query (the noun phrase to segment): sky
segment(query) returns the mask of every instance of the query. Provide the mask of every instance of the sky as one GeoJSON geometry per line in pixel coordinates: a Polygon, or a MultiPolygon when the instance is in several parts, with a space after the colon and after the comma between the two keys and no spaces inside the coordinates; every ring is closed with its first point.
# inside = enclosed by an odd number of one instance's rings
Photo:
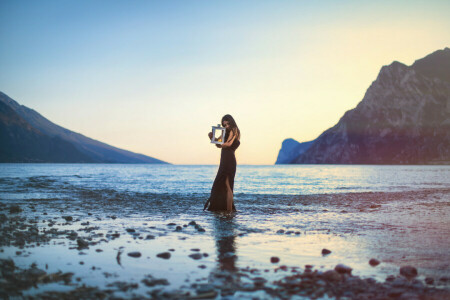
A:
{"type": "Polygon", "coordinates": [[[212,126],[219,124],[223,115],[232,114],[241,132],[241,145],[236,154],[238,164],[274,164],[284,139],[293,138],[301,142],[313,140],[325,130],[335,125],[344,113],[358,104],[383,65],[398,61],[408,65],[437,50],[450,46],[450,1],[266,1],[262,0],[192,1],[187,0],[135,1],[68,1],[64,0],[44,1],[0,0],[0,90],[21,104],[37,111],[53,122],[66,128],[117,147],[140,153],[175,164],[219,164],[220,150],[209,142],[207,135],[212,126]]]}

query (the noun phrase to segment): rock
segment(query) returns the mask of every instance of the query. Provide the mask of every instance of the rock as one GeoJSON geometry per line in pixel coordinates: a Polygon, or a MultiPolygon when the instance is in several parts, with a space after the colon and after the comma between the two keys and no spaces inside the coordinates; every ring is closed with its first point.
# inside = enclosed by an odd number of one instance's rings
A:
{"type": "Polygon", "coordinates": [[[78,250],[84,249],[88,249],[89,248],[88,244],[89,246],[88,242],[87,242],[84,240],[80,238],[78,238],[77,241],[78,246],[78,250]]]}
{"type": "Polygon", "coordinates": [[[167,226],[175,226],[177,224],[175,223],[168,223],[167,226]]]}
{"type": "Polygon", "coordinates": [[[36,268],[32,268],[27,271],[27,274],[32,277],[40,277],[47,274],[46,273],[44,270],[43,270],[36,268]]]}
{"type": "Polygon", "coordinates": [[[199,265],[198,268],[203,269],[207,268],[207,266],[205,265],[199,265]]]}
{"type": "Polygon", "coordinates": [[[150,234],[148,234],[145,239],[147,240],[154,239],[155,239],[155,236],[154,236],[150,234]]]}
{"type": "Polygon", "coordinates": [[[205,229],[200,227],[199,229],[198,227],[198,232],[205,232],[205,229]]]}
{"type": "Polygon", "coordinates": [[[397,298],[397,297],[401,296],[402,292],[403,294],[403,289],[395,288],[388,290],[388,296],[393,298],[397,298]]]}
{"type": "Polygon", "coordinates": [[[253,282],[255,286],[260,287],[264,285],[267,281],[265,278],[261,277],[255,277],[254,279],[253,277],[253,282]]]}
{"type": "Polygon", "coordinates": [[[327,281],[336,282],[341,280],[341,276],[337,271],[333,270],[328,270],[322,274],[322,277],[327,281]]]}
{"type": "Polygon", "coordinates": [[[126,228],[126,231],[129,233],[134,233],[136,230],[132,228],[126,228]]]}
{"type": "Polygon", "coordinates": [[[115,216],[111,216],[111,219],[115,220],[117,217],[115,216]]]}
{"type": "Polygon", "coordinates": [[[271,263],[278,263],[280,261],[279,257],[274,256],[270,258],[271,263]]]}
{"type": "Polygon", "coordinates": [[[134,258],[138,258],[141,257],[141,253],[137,251],[133,252],[129,252],[127,255],[134,258]]]}
{"type": "Polygon", "coordinates": [[[280,234],[282,234],[286,231],[282,229],[279,230],[275,233],[280,234]]]}
{"type": "Polygon", "coordinates": [[[202,254],[198,253],[192,253],[194,254],[190,254],[189,257],[196,260],[200,259],[204,256],[202,254]]]}
{"type": "Polygon", "coordinates": [[[13,205],[9,207],[9,212],[12,213],[19,213],[23,211],[20,207],[21,206],[15,205],[13,205]]]}
{"type": "Polygon", "coordinates": [[[201,250],[198,248],[193,248],[189,250],[196,252],[199,252],[201,250]]]}
{"type": "Polygon", "coordinates": [[[153,287],[157,285],[169,285],[169,282],[165,279],[156,279],[151,276],[152,275],[148,275],[140,282],[142,282],[148,287],[153,287]]]}
{"type": "Polygon", "coordinates": [[[208,299],[215,298],[217,295],[217,293],[212,285],[208,284],[201,284],[197,287],[196,292],[195,300],[196,299],[208,299]]]}
{"type": "Polygon", "coordinates": [[[190,220],[189,225],[196,225],[196,222],[195,221],[191,221],[190,220]]]}
{"type": "Polygon", "coordinates": [[[430,277],[426,277],[428,278],[425,278],[425,283],[431,285],[434,283],[434,279],[430,277]]]}
{"type": "Polygon", "coordinates": [[[334,270],[341,274],[351,274],[352,268],[349,267],[343,264],[340,264],[336,265],[336,266],[334,270]]]}
{"type": "Polygon", "coordinates": [[[374,267],[380,264],[380,263],[381,262],[376,259],[370,259],[369,262],[370,265],[374,267]]]}
{"type": "Polygon", "coordinates": [[[101,249],[97,249],[94,251],[99,252],[103,252],[103,250],[101,249]]]}
{"type": "Polygon", "coordinates": [[[182,231],[182,227],[180,226],[176,226],[175,232],[176,231],[182,231]]]}
{"type": "Polygon", "coordinates": [[[157,254],[157,257],[164,259],[170,259],[171,255],[170,252],[165,252],[157,254]]]}
{"type": "Polygon", "coordinates": [[[416,268],[412,266],[404,266],[400,268],[400,274],[404,276],[409,279],[414,277],[418,275],[418,272],[416,268]]]}
{"type": "Polygon", "coordinates": [[[73,217],[71,216],[63,216],[62,218],[66,220],[68,222],[73,221],[73,217]]]}
{"type": "Polygon", "coordinates": [[[325,248],[323,249],[322,250],[322,255],[327,255],[331,253],[332,251],[329,250],[325,248]]]}

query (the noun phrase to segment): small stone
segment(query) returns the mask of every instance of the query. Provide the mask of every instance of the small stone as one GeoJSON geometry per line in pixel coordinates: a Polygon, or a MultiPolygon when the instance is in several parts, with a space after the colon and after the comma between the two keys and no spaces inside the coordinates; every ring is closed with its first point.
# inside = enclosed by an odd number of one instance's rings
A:
{"type": "Polygon", "coordinates": [[[352,268],[349,267],[343,264],[338,264],[337,266],[336,264],[335,271],[336,271],[341,274],[351,274],[352,268]]]}
{"type": "Polygon", "coordinates": [[[136,230],[132,228],[128,228],[125,230],[129,233],[134,233],[135,231],[136,230]]]}
{"type": "Polygon", "coordinates": [[[429,277],[425,278],[426,285],[427,284],[432,285],[434,283],[434,279],[430,277],[429,277]]]}
{"type": "Polygon", "coordinates": [[[264,285],[267,281],[265,278],[261,277],[256,277],[252,279],[254,280],[253,281],[254,285],[259,287],[264,285]]]}
{"type": "Polygon", "coordinates": [[[376,260],[378,259],[373,259],[373,258],[369,260],[369,264],[374,267],[380,264],[380,261],[376,260]]]}
{"type": "Polygon", "coordinates": [[[175,232],[176,231],[182,231],[182,227],[180,226],[176,226],[175,232]]]}
{"type": "Polygon", "coordinates": [[[87,242],[84,240],[80,238],[77,239],[78,248],[79,250],[84,249],[90,248],[87,246],[89,245],[88,242],[87,242]]]}
{"type": "Polygon", "coordinates": [[[208,284],[202,284],[198,286],[196,290],[196,294],[197,294],[195,298],[198,299],[206,299],[214,298],[217,296],[217,292],[212,285],[208,284]]]}
{"type": "Polygon", "coordinates": [[[202,254],[198,253],[192,253],[194,254],[190,254],[189,257],[195,260],[201,259],[203,256],[202,254]]]}
{"type": "Polygon", "coordinates": [[[323,249],[322,250],[322,255],[327,255],[331,253],[332,251],[329,250],[325,248],[323,249]]]}
{"type": "Polygon", "coordinates": [[[190,220],[189,225],[196,225],[196,222],[195,221],[191,221],[190,220]]]}
{"type": "Polygon", "coordinates": [[[205,232],[205,229],[204,228],[200,228],[199,227],[198,232],[205,232]]]}
{"type": "Polygon", "coordinates": [[[282,234],[286,231],[282,229],[279,230],[275,233],[280,234],[282,234]]]}
{"type": "Polygon", "coordinates": [[[165,252],[157,254],[157,257],[164,259],[170,259],[171,255],[170,252],[165,252]]]}
{"type": "Polygon", "coordinates": [[[177,224],[175,223],[168,223],[167,226],[175,226],[177,224]]]}
{"type": "Polygon", "coordinates": [[[115,220],[117,217],[115,216],[111,216],[111,219],[115,220]]]}
{"type": "Polygon", "coordinates": [[[300,235],[302,233],[299,231],[297,231],[296,230],[295,235],[300,235]]]}
{"type": "Polygon", "coordinates": [[[71,216],[63,216],[62,218],[66,220],[68,222],[73,221],[73,217],[71,216]]]}
{"type": "Polygon", "coordinates": [[[205,265],[199,265],[198,268],[203,269],[207,268],[207,266],[205,265]]]}
{"type": "Polygon", "coordinates": [[[278,263],[280,261],[279,257],[274,256],[270,258],[271,263],[278,263]]]}
{"type": "Polygon", "coordinates": [[[145,239],[147,240],[154,239],[155,239],[155,236],[154,236],[150,234],[148,234],[145,239]]]}
{"type": "Polygon", "coordinates": [[[9,207],[9,212],[12,213],[19,213],[23,211],[20,207],[21,206],[15,205],[13,205],[9,207]]]}
{"type": "Polygon", "coordinates": [[[80,265],[84,265],[84,262],[82,261],[79,262],[80,265]]]}
{"type": "Polygon", "coordinates": [[[395,288],[388,290],[388,296],[393,298],[397,298],[397,297],[401,296],[402,292],[403,294],[403,289],[395,288]]]}
{"type": "Polygon", "coordinates": [[[322,274],[323,278],[328,281],[340,281],[341,279],[341,275],[337,272],[334,270],[328,270],[322,274]]]}
{"type": "Polygon", "coordinates": [[[308,269],[312,269],[313,267],[313,265],[311,265],[308,264],[304,266],[306,267],[304,268],[308,269]]]}
{"type": "Polygon", "coordinates": [[[138,258],[141,257],[141,253],[137,251],[133,252],[129,252],[127,255],[134,258],[138,258]]]}
{"type": "Polygon", "coordinates": [[[103,252],[103,250],[101,249],[97,249],[94,251],[99,252],[103,252]]]}
{"type": "Polygon", "coordinates": [[[198,248],[193,248],[189,250],[196,252],[199,252],[201,250],[198,248]]]}
{"type": "Polygon", "coordinates": [[[404,266],[400,268],[400,274],[406,277],[407,278],[412,278],[418,275],[418,272],[416,268],[412,266],[404,266]]]}

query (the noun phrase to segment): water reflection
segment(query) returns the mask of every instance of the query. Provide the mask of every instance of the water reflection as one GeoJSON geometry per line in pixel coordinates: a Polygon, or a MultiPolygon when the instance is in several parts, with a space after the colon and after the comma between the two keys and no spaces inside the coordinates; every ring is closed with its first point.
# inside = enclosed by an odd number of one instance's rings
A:
{"type": "Polygon", "coordinates": [[[236,243],[237,231],[237,225],[235,221],[235,212],[229,213],[215,213],[212,220],[213,234],[216,246],[217,262],[217,266],[210,271],[209,280],[215,287],[220,287],[223,295],[228,295],[227,290],[231,295],[239,283],[239,278],[236,265],[237,257],[237,247],[236,243]]]}
{"type": "Polygon", "coordinates": [[[213,235],[215,239],[216,245],[216,250],[218,262],[217,268],[221,270],[236,271],[235,261],[237,260],[236,245],[235,240],[237,235],[236,230],[237,225],[234,219],[236,213],[216,213],[213,220],[213,235]]]}

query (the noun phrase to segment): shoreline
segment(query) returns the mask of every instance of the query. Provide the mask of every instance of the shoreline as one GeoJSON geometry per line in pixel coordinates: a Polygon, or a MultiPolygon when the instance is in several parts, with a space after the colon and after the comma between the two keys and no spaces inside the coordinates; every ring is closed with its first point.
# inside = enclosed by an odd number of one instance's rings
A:
{"type": "MultiPolygon", "coordinates": [[[[366,267],[369,271],[361,275],[360,264],[352,264],[352,258],[339,257],[341,241],[345,247],[358,244],[344,244],[353,238],[360,239],[342,226],[323,231],[319,228],[311,229],[296,229],[291,226],[288,218],[275,228],[265,228],[251,222],[253,216],[246,214],[207,214],[204,219],[201,214],[164,216],[158,213],[143,217],[125,213],[127,203],[105,201],[89,209],[81,201],[21,200],[16,203],[0,204],[0,217],[2,236],[0,240],[0,266],[3,277],[0,288],[7,295],[30,299],[85,298],[193,298],[263,298],[288,299],[294,294],[310,299],[324,298],[359,299],[370,296],[376,299],[445,299],[450,297],[450,280],[447,275],[426,277],[419,266],[417,276],[410,267],[410,276],[400,275],[399,268],[379,256],[380,265],[366,267]],[[299,262],[295,262],[297,254],[288,255],[291,250],[308,241],[313,243],[299,262]],[[329,242],[331,254],[323,254],[316,248],[329,242]],[[282,245],[267,252],[262,240],[274,241],[271,245],[282,245]],[[334,268],[341,259],[352,271],[345,267],[334,268]],[[381,267],[387,270],[376,276],[370,276],[371,269],[378,274],[381,267]],[[386,280],[380,280],[381,275],[387,273],[386,280]],[[283,246],[292,248],[283,250],[283,246]]],[[[341,218],[340,222],[348,222],[347,215],[373,211],[372,214],[388,215],[397,206],[388,199],[396,195],[387,194],[376,204],[372,203],[371,196],[379,198],[380,194],[363,194],[354,195],[357,200],[351,200],[349,195],[330,195],[333,204],[324,212],[319,202],[309,217],[316,218],[316,211],[341,218]],[[388,212],[380,211],[388,203],[388,212]],[[346,207],[346,212],[342,212],[342,206],[346,207]],[[356,207],[350,204],[357,201],[356,207]]],[[[294,204],[304,207],[302,218],[308,218],[309,200],[307,195],[294,204]]],[[[416,199],[434,197],[438,194],[427,191],[422,194],[413,192],[416,199]]],[[[370,234],[372,229],[360,229],[362,235],[370,234]]],[[[349,228],[355,225],[349,222],[349,228]]]]}

